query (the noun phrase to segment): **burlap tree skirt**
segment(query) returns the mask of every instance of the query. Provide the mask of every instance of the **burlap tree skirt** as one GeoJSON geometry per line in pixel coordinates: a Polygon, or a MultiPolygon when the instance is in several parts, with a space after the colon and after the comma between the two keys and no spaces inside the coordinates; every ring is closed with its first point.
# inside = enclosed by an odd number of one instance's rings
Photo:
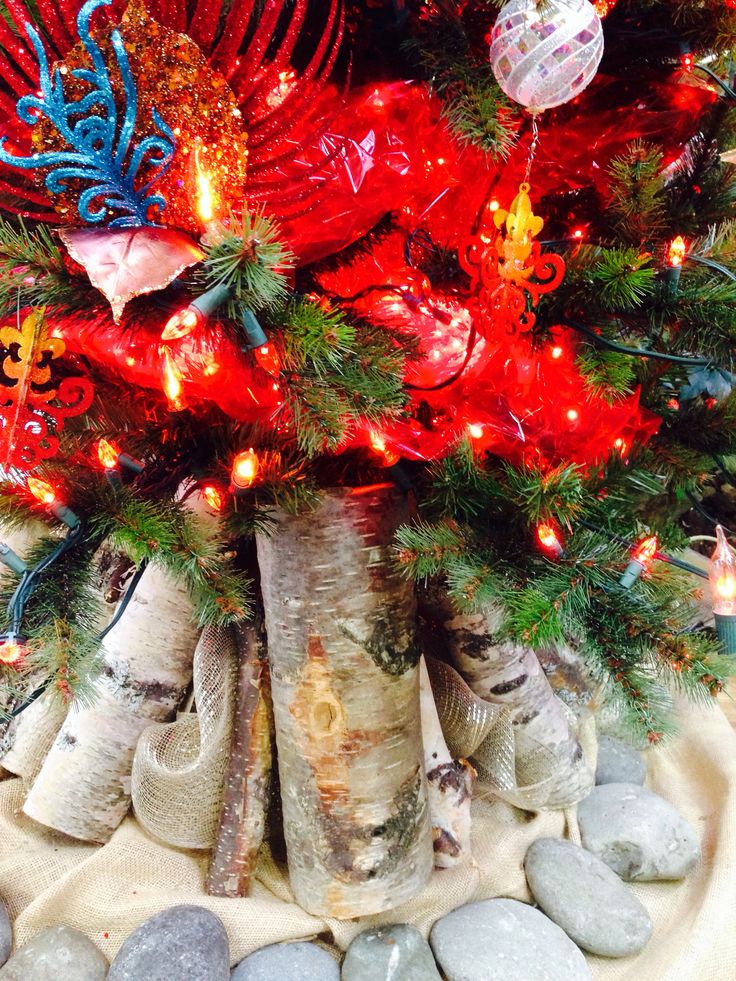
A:
{"type": "MultiPolygon", "coordinates": [[[[223,921],[228,932],[233,963],[267,943],[322,936],[334,945],[335,953],[367,926],[401,921],[412,923],[426,934],[436,919],[467,901],[500,896],[530,901],[522,868],[523,855],[534,838],[569,834],[564,813],[551,811],[533,817],[498,801],[476,800],[473,804],[472,865],[436,871],[424,891],[413,901],[388,913],[349,922],[310,916],[293,903],[284,867],[274,863],[266,849],[262,853],[253,895],[246,899],[209,898],[203,890],[208,854],[168,849],[147,836],[130,816],[104,846],[84,845],[48,831],[22,814],[22,781],[10,776],[0,784],[0,891],[15,918],[16,944],[22,945],[42,930],[61,921],[84,932],[111,958],[134,927],[153,914],[173,905],[190,903],[209,908],[223,921]]],[[[722,981],[733,976],[736,953],[736,736],[721,709],[705,710],[682,706],[682,735],[663,747],[648,751],[648,786],[672,802],[700,834],[704,859],[684,882],[631,885],[654,921],[654,937],[639,956],[612,961],[587,955],[596,981],[722,981]]]]}

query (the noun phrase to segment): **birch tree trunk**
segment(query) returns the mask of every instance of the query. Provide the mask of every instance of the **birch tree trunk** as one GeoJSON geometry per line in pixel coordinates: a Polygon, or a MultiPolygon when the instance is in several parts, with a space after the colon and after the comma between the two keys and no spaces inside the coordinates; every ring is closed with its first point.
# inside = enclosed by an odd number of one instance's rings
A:
{"type": "Polygon", "coordinates": [[[127,813],[130,803],[130,778],[135,747],[142,730],[152,722],[170,720],[191,680],[193,651],[199,634],[192,617],[192,606],[186,591],[153,566],[147,568],[124,616],[104,640],[101,654],[102,668],[92,705],[72,707],[29,793],[24,808],[26,814],[45,825],[82,840],[106,842],[127,813]]]}
{"type": "Polygon", "coordinates": [[[373,914],[399,905],[414,896],[428,880],[433,860],[422,753],[419,696],[418,650],[414,640],[414,588],[393,567],[391,548],[395,529],[408,518],[405,501],[393,485],[329,491],[314,511],[296,516],[275,511],[275,531],[257,540],[268,641],[284,819],[291,884],[299,905],[314,914],[345,918],[373,914]]]}
{"type": "Polygon", "coordinates": [[[585,762],[580,744],[571,727],[565,707],[555,695],[533,650],[521,644],[497,639],[504,615],[500,605],[489,603],[480,613],[458,614],[447,597],[434,590],[430,593],[435,621],[439,619],[450,660],[475,694],[487,701],[505,706],[509,710],[515,735],[516,759],[516,778],[520,788],[548,782],[543,807],[566,807],[585,796],[593,786],[593,775],[585,762]]]}
{"type": "Polygon", "coordinates": [[[272,761],[272,713],[268,665],[266,660],[265,629],[261,620],[236,627],[236,642],[238,658],[235,705],[230,758],[224,786],[223,799],[217,836],[205,885],[208,895],[234,897],[249,895],[254,868],[264,835],[269,798],[272,761]]]}
{"type": "Polygon", "coordinates": [[[420,662],[420,694],[421,720],[425,765],[427,775],[429,808],[432,828],[435,868],[451,868],[470,859],[470,840],[471,822],[470,809],[475,771],[466,760],[453,760],[443,735],[425,662],[423,657],[420,662]]]}

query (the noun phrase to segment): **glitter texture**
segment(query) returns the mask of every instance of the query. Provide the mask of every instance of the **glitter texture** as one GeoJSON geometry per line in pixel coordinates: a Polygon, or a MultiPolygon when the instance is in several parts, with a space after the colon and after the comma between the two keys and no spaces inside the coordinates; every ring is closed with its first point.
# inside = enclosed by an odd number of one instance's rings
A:
{"type": "MultiPolygon", "coordinates": [[[[119,29],[138,91],[138,119],[132,145],[138,144],[151,134],[152,108],[156,110],[176,137],[176,152],[169,168],[157,181],[156,190],[166,201],[166,209],[159,220],[165,225],[196,233],[203,230],[203,223],[198,213],[198,190],[203,174],[209,182],[215,215],[220,216],[243,201],[247,161],[247,136],[235,97],[223,76],[213,70],[204,55],[192,40],[161,25],[151,18],[140,0],[134,0],[124,14],[119,29]]],[[[90,58],[81,42],[56,66],[67,81],[67,91],[75,98],[83,97],[88,89],[87,83],[74,77],[72,71],[90,68],[90,58]]],[[[111,84],[117,100],[123,101],[123,82],[114,66],[109,27],[94,29],[92,34],[110,69],[111,84]]],[[[36,152],[61,152],[66,146],[52,125],[42,118],[34,129],[33,145],[36,152]]],[[[66,223],[74,223],[78,188],[71,183],[68,191],[54,198],[54,207],[66,223]]]]}

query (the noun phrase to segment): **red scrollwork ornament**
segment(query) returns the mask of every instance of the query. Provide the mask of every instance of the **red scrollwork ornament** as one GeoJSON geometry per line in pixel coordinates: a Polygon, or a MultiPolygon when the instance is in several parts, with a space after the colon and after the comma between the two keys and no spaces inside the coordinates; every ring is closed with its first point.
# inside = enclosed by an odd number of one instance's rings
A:
{"type": "Polygon", "coordinates": [[[12,466],[27,472],[57,452],[59,443],[58,434],[63,428],[65,419],[82,413],[91,405],[94,389],[87,378],[80,376],[67,376],[55,382],[52,362],[63,355],[66,349],[63,339],[50,335],[43,309],[35,309],[27,315],[20,326],[8,325],[0,327],[0,460],[5,469],[12,466]]]}
{"type": "Polygon", "coordinates": [[[503,329],[511,335],[520,329],[530,329],[536,321],[534,309],[541,295],[552,291],[561,283],[565,270],[564,259],[553,253],[542,253],[540,243],[535,240],[544,225],[543,219],[533,214],[528,184],[523,182],[509,210],[500,209],[495,201],[486,205],[478,231],[469,239],[460,253],[460,264],[471,278],[471,291],[474,295],[478,330],[488,338],[493,330],[503,329]]]}

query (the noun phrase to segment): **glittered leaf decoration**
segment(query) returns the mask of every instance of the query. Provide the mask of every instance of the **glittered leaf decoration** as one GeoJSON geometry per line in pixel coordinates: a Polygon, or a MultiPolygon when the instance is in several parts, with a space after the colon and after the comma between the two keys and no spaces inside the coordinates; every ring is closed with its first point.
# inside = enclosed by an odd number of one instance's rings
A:
{"type": "Polygon", "coordinates": [[[93,285],[102,292],[111,304],[114,320],[118,322],[128,301],[137,296],[165,288],[188,267],[202,260],[204,254],[186,234],[165,228],[144,227],[136,229],[64,229],[59,233],[71,257],[86,270],[93,285]]]}
{"type": "Polygon", "coordinates": [[[65,353],[65,344],[61,338],[50,336],[43,309],[37,309],[26,316],[20,327],[8,325],[0,327],[0,369],[0,459],[5,469],[12,467],[28,471],[55,454],[58,448],[58,433],[63,429],[65,418],[81,414],[91,405],[94,391],[89,380],[83,377],[65,377],[56,384],[53,362],[65,353]]]}
{"type": "Polygon", "coordinates": [[[138,92],[126,47],[117,28],[110,33],[111,56],[106,58],[91,32],[90,20],[97,7],[109,5],[113,0],[87,0],[77,16],[77,29],[85,55],[84,63],[70,71],[64,64],[50,69],[44,45],[32,24],[25,27],[39,61],[39,92],[19,98],[16,109],[19,119],[30,126],[39,126],[33,142],[43,148],[27,157],[13,155],[6,149],[6,138],[0,139],[0,162],[25,170],[43,171],[45,188],[53,196],[62,195],[73,186],[77,213],[83,222],[121,227],[140,226],[162,212],[166,204],[163,195],[150,193],[152,186],[171,164],[176,144],[174,133],[152,106],[148,125],[154,130],[143,138],[134,138],[138,119],[138,92]]]}

